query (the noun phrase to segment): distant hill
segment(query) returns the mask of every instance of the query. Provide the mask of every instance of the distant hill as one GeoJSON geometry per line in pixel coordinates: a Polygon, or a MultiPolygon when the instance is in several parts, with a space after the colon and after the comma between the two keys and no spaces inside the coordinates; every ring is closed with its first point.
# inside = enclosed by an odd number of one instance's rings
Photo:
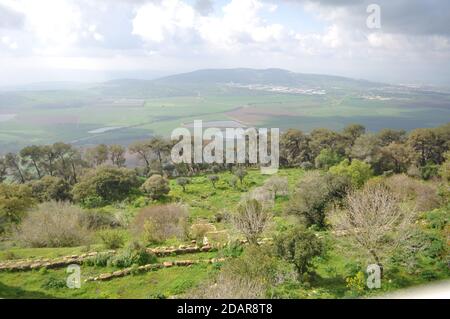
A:
{"type": "MultiPolygon", "coordinates": [[[[101,84],[93,89],[102,94],[113,96],[154,97],[165,97],[195,95],[200,92],[204,94],[222,92],[225,85],[233,84],[248,85],[257,85],[280,86],[293,88],[334,90],[357,91],[363,91],[385,87],[390,87],[390,85],[343,77],[326,75],[296,73],[281,69],[255,69],[240,68],[236,69],[209,69],[173,75],[160,78],[153,80],[138,80],[126,79],[109,81],[101,84]]],[[[229,91],[230,94],[236,93],[229,91]]]]}

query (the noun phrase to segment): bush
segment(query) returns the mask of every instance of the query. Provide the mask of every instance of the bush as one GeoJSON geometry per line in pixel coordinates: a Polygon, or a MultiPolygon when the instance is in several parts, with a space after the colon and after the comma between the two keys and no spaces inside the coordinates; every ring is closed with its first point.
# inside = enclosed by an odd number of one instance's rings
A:
{"type": "Polygon", "coordinates": [[[189,179],[185,177],[181,177],[176,180],[176,181],[178,185],[182,187],[184,193],[185,191],[186,193],[186,186],[190,184],[191,183],[190,179],[189,179]]]}
{"type": "Polygon", "coordinates": [[[323,149],[317,157],[316,156],[315,163],[315,167],[319,169],[321,169],[328,170],[329,168],[338,164],[343,160],[342,156],[340,155],[336,152],[330,149],[323,149]]]}
{"type": "Polygon", "coordinates": [[[264,188],[273,191],[275,196],[287,196],[289,193],[289,189],[288,178],[284,177],[273,176],[264,183],[264,188]]]}
{"type": "Polygon", "coordinates": [[[85,224],[89,229],[94,230],[102,229],[106,227],[113,227],[120,226],[120,221],[116,220],[114,216],[109,213],[100,211],[86,211],[82,216],[83,224],[85,224]]]}
{"type": "Polygon", "coordinates": [[[49,202],[41,204],[34,210],[29,213],[23,220],[16,235],[18,240],[27,246],[36,247],[70,247],[79,246],[88,243],[91,234],[86,224],[83,223],[83,216],[84,212],[79,208],[70,204],[62,202],[49,202]]]}
{"type": "Polygon", "coordinates": [[[31,186],[33,197],[37,199],[41,202],[52,201],[70,201],[72,198],[71,192],[71,188],[69,184],[61,178],[52,176],[43,176],[42,179],[30,182],[29,185],[31,186]]]}
{"type": "Polygon", "coordinates": [[[146,181],[142,186],[141,188],[143,192],[147,194],[151,199],[156,200],[166,195],[170,192],[169,182],[164,178],[160,175],[154,175],[149,178],[146,181]]]}
{"type": "Polygon", "coordinates": [[[345,176],[340,176],[329,174],[322,174],[318,172],[308,172],[301,180],[298,184],[288,204],[287,211],[288,213],[297,215],[307,227],[315,225],[321,228],[326,227],[325,222],[326,212],[329,206],[335,202],[340,200],[344,197],[351,186],[350,180],[345,176]]]}
{"type": "Polygon", "coordinates": [[[124,200],[138,187],[139,183],[135,172],[129,169],[106,166],[102,166],[95,169],[89,170],[86,174],[82,176],[79,182],[74,187],[72,192],[74,196],[74,200],[83,204],[86,206],[93,207],[107,203],[124,200]]]}
{"type": "Polygon", "coordinates": [[[112,257],[112,254],[103,252],[102,252],[90,258],[86,261],[86,265],[90,266],[101,267],[105,267],[108,265],[109,261],[112,257]]]}
{"type": "Polygon", "coordinates": [[[184,206],[173,204],[166,205],[151,206],[143,209],[137,214],[133,223],[133,231],[137,236],[142,236],[145,241],[151,243],[161,243],[170,238],[176,237],[182,240],[186,239],[186,234],[188,233],[187,226],[188,211],[184,206]]]}
{"type": "Polygon", "coordinates": [[[125,249],[115,256],[111,257],[111,258],[108,264],[114,267],[123,268],[127,268],[135,265],[139,266],[156,263],[157,259],[155,255],[149,252],[142,246],[138,244],[134,243],[125,249]]]}
{"type": "Polygon", "coordinates": [[[214,225],[206,223],[199,223],[191,226],[190,231],[190,238],[199,241],[203,240],[204,236],[209,232],[213,232],[216,231],[216,227],[214,225]]]}
{"type": "Polygon", "coordinates": [[[402,201],[412,203],[413,207],[416,211],[421,212],[432,210],[440,206],[440,199],[437,186],[433,184],[424,182],[407,176],[402,174],[403,175],[395,175],[386,179],[384,182],[395,195],[402,201]]]}
{"type": "Polygon", "coordinates": [[[125,241],[125,239],[124,235],[121,231],[109,229],[107,229],[99,232],[99,236],[105,248],[110,249],[116,249],[120,248],[124,245],[125,241]]]}
{"type": "Polygon", "coordinates": [[[220,177],[216,175],[212,175],[208,176],[209,181],[212,183],[214,189],[216,188],[216,184],[220,179],[220,177]]]}
{"type": "Polygon", "coordinates": [[[370,165],[366,163],[359,160],[354,160],[350,163],[348,160],[344,160],[339,164],[330,168],[329,172],[334,175],[340,175],[348,177],[352,181],[353,186],[359,188],[363,186],[366,181],[370,179],[373,175],[373,171],[370,165]]]}
{"type": "Polygon", "coordinates": [[[33,199],[31,189],[29,186],[21,185],[12,185],[0,183],[0,232],[3,232],[8,225],[12,223],[19,223],[25,214],[27,210],[34,206],[35,203],[33,199]]]}
{"type": "Polygon", "coordinates": [[[262,206],[258,201],[254,199],[250,199],[243,202],[239,204],[236,214],[232,218],[234,226],[243,234],[250,243],[256,244],[259,237],[263,232],[266,228],[271,217],[268,211],[264,210],[262,206]]]}
{"type": "Polygon", "coordinates": [[[306,273],[312,271],[312,262],[315,257],[321,256],[324,252],[324,244],[312,231],[301,228],[294,228],[287,232],[280,235],[275,239],[275,243],[278,256],[293,264],[294,265],[300,279],[301,280],[306,273]]]}

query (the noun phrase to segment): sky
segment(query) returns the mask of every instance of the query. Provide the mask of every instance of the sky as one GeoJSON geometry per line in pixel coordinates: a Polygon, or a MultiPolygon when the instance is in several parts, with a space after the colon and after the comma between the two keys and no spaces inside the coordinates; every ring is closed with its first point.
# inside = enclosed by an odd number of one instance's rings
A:
{"type": "Polygon", "coordinates": [[[117,78],[149,78],[207,68],[281,68],[296,72],[338,75],[391,83],[412,84],[450,85],[450,1],[442,0],[211,0],[0,0],[0,86],[40,82],[67,81],[104,81],[117,78]],[[379,21],[375,11],[367,11],[370,4],[376,4],[380,10],[379,21]],[[367,24],[367,19],[380,22],[376,29],[367,24]]]}

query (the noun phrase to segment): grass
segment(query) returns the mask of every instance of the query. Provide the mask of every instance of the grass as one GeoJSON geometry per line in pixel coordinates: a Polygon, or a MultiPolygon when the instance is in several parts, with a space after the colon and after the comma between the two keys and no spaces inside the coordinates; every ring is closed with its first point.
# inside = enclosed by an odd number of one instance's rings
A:
{"type": "MultiPolygon", "coordinates": [[[[27,272],[0,272],[0,298],[160,298],[184,295],[216,274],[219,268],[214,265],[201,264],[188,267],[175,267],[126,277],[104,282],[95,282],[83,283],[81,289],[56,288],[48,282],[62,283],[67,278],[66,269],[48,270],[38,270],[27,272]]],[[[281,298],[351,298],[360,296],[365,297],[386,293],[397,289],[425,283],[436,280],[450,278],[450,271],[443,260],[422,254],[418,255],[416,267],[412,271],[406,267],[392,263],[387,267],[381,290],[373,291],[366,290],[361,294],[354,293],[346,286],[346,278],[353,276],[359,271],[365,271],[363,265],[371,264],[360,251],[356,250],[343,238],[336,239],[328,231],[322,231],[321,236],[326,239],[328,249],[326,255],[315,261],[316,273],[306,285],[289,281],[275,289],[274,296],[281,298]]],[[[227,183],[233,176],[228,172],[218,174],[220,179],[215,190],[206,175],[193,177],[185,193],[175,180],[171,181],[171,190],[166,201],[180,201],[188,205],[191,222],[202,220],[215,222],[215,215],[220,212],[232,212],[245,192],[262,185],[269,176],[260,175],[259,170],[249,170],[243,184],[233,188],[227,183]]],[[[51,258],[84,253],[88,251],[101,251],[106,249],[101,244],[95,243],[90,246],[67,248],[18,248],[4,242],[0,248],[0,259],[51,258]]],[[[285,215],[284,210],[289,197],[277,197],[275,205],[275,214],[270,232],[283,230],[288,225],[297,223],[295,217],[285,215]]],[[[426,230],[430,235],[443,236],[441,228],[431,226],[441,224],[448,214],[446,207],[425,214],[426,230]]],[[[158,262],[178,260],[202,260],[220,257],[221,252],[211,252],[158,258],[158,262]]],[[[281,169],[279,175],[287,177],[291,191],[305,172],[300,169],[281,169]]],[[[118,270],[110,267],[92,267],[83,265],[81,269],[83,279],[103,273],[118,270]]],[[[119,210],[125,210],[132,216],[140,209],[130,205],[105,206],[104,211],[112,213],[119,210]]],[[[186,244],[172,238],[163,244],[168,246],[186,244]]],[[[218,229],[230,229],[230,224],[223,223],[215,223],[218,229]]],[[[133,240],[130,235],[127,240],[133,240]]]]}

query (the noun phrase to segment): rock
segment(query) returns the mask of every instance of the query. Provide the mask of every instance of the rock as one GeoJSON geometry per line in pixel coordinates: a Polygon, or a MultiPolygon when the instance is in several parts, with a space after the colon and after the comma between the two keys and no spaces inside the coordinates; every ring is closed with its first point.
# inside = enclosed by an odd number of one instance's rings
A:
{"type": "Polygon", "coordinates": [[[112,274],[108,273],[106,274],[102,274],[97,278],[100,280],[108,280],[112,278],[113,276],[112,274]]]}
{"type": "Polygon", "coordinates": [[[173,267],[173,262],[172,262],[167,261],[163,263],[163,265],[166,269],[167,268],[173,267]]]}

